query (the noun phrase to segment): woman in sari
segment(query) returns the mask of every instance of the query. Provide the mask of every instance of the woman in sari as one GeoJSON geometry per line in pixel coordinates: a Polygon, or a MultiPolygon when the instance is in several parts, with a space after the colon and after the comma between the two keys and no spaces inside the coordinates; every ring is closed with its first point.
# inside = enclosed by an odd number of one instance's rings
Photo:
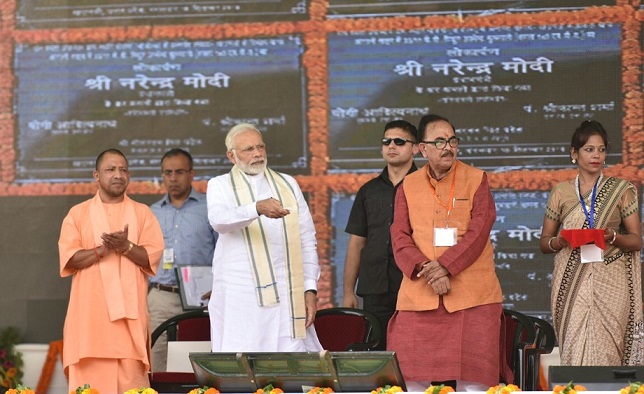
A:
{"type": "Polygon", "coordinates": [[[643,347],[644,331],[642,313],[641,256],[642,240],[637,191],[633,184],[620,178],[603,176],[602,171],[608,148],[607,134],[601,123],[594,121],[583,121],[572,136],[570,152],[573,164],[577,164],[579,172],[576,178],[557,184],[552,190],[547,203],[540,242],[542,253],[555,253],[551,295],[551,309],[560,349],[561,365],[576,366],[605,365],[642,365],[644,361],[643,347]],[[561,234],[559,229],[594,229],[602,229],[606,248],[596,262],[582,263],[580,247],[573,248],[561,234]]]}

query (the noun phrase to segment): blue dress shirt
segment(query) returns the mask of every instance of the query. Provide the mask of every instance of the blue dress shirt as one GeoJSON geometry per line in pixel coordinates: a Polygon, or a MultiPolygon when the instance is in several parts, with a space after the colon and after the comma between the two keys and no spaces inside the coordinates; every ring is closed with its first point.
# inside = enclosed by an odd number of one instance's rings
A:
{"type": "Polygon", "coordinates": [[[167,194],[159,201],[151,205],[152,210],[159,222],[163,233],[165,248],[173,248],[174,262],[172,269],[163,269],[163,258],[160,264],[156,276],[150,278],[150,283],[176,286],[176,279],[174,271],[175,266],[195,265],[208,266],[212,264],[214,250],[218,235],[210,225],[207,214],[206,195],[192,189],[188,198],[180,208],[173,207],[167,194]]]}

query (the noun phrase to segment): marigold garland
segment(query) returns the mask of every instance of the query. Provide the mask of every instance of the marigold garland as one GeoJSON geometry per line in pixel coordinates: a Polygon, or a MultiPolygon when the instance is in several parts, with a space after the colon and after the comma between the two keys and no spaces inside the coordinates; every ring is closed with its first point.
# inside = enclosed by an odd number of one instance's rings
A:
{"type": "Polygon", "coordinates": [[[134,388],[125,392],[124,394],[157,394],[159,393],[155,390],[151,388],[134,388]]]}
{"type": "Polygon", "coordinates": [[[334,393],[334,390],[332,388],[328,387],[318,387],[316,386],[307,391],[307,394],[329,394],[334,393]]]}
{"type": "Polygon", "coordinates": [[[5,394],[35,394],[35,392],[30,388],[19,384],[16,388],[12,388],[6,391],[5,394]]]}
{"type": "Polygon", "coordinates": [[[275,387],[271,384],[270,384],[262,388],[261,388],[254,392],[254,394],[277,394],[284,393],[282,389],[275,387]]]}
{"type": "Polygon", "coordinates": [[[204,386],[205,387],[200,388],[196,388],[190,391],[188,394],[219,394],[220,392],[216,388],[204,386]]]}
{"type": "Polygon", "coordinates": [[[553,394],[575,394],[579,391],[586,391],[586,387],[585,387],[581,385],[575,385],[571,380],[566,386],[560,385],[556,385],[553,390],[553,394]]]}
{"type": "Polygon", "coordinates": [[[455,391],[453,387],[446,385],[442,384],[437,386],[431,385],[426,389],[424,393],[427,394],[444,394],[455,391]]]}
{"type": "Polygon", "coordinates": [[[84,386],[80,387],[80,386],[76,388],[76,390],[70,392],[70,394],[100,394],[98,390],[94,388],[91,388],[89,384],[84,384],[84,386]]]}
{"type": "Polygon", "coordinates": [[[519,387],[513,384],[505,385],[507,384],[499,384],[501,385],[494,386],[489,388],[486,392],[486,394],[507,394],[516,391],[522,391],[519,387]]]}
{"type": "Polygon", "coordinates": [[[628,384],[630,385],[621,389],[620,390],[619,394],[644,394],[644,385],[640,382],[635,382],[628,384]]]}
{"type": "Polygon", "coordinates": [[[400,392],[404,392],[400,386],[395,386],[387,385],[383,387],[379,387],[375,390],[371,390],[371,394],[391,394],[400,392]]]}

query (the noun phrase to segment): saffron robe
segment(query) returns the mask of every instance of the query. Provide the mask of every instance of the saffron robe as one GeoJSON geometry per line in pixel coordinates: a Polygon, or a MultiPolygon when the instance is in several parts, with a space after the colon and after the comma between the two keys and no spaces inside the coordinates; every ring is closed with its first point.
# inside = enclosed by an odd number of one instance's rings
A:
{"type": "Polygon", "coordinates": [[[132,359],[140,361],[149,369],[150,333],[147,299],[148,277],[155,275],[164,247],[163,237],[158,221],[148,206],[131,200],[126,194],[123,202],[116,204],[103,204],[97,192],[95,197],[72,207],[63,221],[59,241],[60,277],[72,276],[71,293],[64,328],[63,364],[65,369],[85,358],[114,359],[132,359]],[[80,271],[66,266],[70,259],[77,251],[101,246],[100,234],[123,230],[128,223],[128,237],[131,242],[147,250],[151,268],[145,269],[136,265],[125,256],[111,252],[98,262],[80,271]]]}

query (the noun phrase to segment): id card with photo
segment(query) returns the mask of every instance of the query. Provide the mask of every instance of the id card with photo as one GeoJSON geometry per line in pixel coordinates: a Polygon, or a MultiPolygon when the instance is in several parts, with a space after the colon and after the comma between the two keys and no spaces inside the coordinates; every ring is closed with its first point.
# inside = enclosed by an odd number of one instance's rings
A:
{"type": "Polygon", "coordinates": [[[455,245],[457,240],[457,228],[434,228],[434,246],[447,246],[447,247],[455,245]]]}
{"type": "Polygon", "coordinates": [[[174,258],[174,253],[173,248],[165,248],[163,252],[162,261],[162,268],[165,270],[170,270],[173,268],[174,258]]]}

